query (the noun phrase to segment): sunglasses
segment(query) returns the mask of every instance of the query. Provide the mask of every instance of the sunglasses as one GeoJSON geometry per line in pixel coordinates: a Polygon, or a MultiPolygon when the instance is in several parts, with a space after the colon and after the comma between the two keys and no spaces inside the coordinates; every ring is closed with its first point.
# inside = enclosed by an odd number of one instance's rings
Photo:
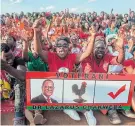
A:
{"type": "Polygon", "coordinates": [[[64,48],[68,48],[70,46],[67,44],[62,44],[64,45],[61,44],[57,44],[56,47],[59,48],[63,47],[64,48]]]}

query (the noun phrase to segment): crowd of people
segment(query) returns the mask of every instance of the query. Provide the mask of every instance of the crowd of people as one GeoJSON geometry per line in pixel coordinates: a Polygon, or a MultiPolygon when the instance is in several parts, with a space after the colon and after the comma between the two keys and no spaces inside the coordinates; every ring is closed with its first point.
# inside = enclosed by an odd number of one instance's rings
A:
{"type": "MultiPolygon", "coordinates": [[[[24,95],[26,90],[25,85],[25,79],[26,71],[34,71],[57,72],[67,72],[101,73],[120,74],[118,73],[131,74],[135,74],[135,12],[130,9],[128,13],[123,15],[121,14],[113,14],[113,9],[109,15],[103,11],[98,15],[96,12],[92,12],[79,14],[69,12],[69,9],[65,9],[65,11],[57,12],[56,13],[44,12],[40,13],[36,12],[24,14],[22,11],[20,14],[14,13],[11,14],[7,13],[1,15],[1,64],[1,100],[15,99],[15,124],[24,124],[25,117],[29,120],[31,124],[44,124],[47,120],[42,117],[42,121],[38,118],[42,116],[42,111],[31,111],[25,110],[25,115],[23,110],[24,104],[24,95]],[[18,94],[19,90],[22,94],[18,94]],[[17,95],[19,98],[17,100],[17,95]]],[[[135,118],[135,100],[133,97],[131,108],[130,110],[123,110],[119,111],[115,110],[102,111],[102,113],[107,115],[111,124],[120,124],[122,121],[118,114],[119,112],[126,116],[130,118],[135,118]]],[[[86,118],[88,125],[96,125],[96,119],[94,116],[92,110],[88,111],[82,111],[86,118]]],[[[75,120],[80,120],[79,114],[74,110],[64,110],[64,114],[65,113],[75,120]]]]}

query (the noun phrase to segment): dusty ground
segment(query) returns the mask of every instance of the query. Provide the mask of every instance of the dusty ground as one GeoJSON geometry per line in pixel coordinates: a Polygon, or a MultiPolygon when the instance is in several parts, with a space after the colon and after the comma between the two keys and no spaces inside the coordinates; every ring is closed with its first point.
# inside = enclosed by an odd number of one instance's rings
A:
{"type": "MultiPolygon", "coordinates": [[[[86,119],[85,118],[83,114],[79,113],[80,117],[81,117],[81,121],[76,121],[72,120],[69,116],[65,114],[61,111],[46,111],[44,115],[45,118],[46,116],[47,120],[47,121],[45,125],[87,125],[86,119]]],[[[97,120],[97,125],[111,125],[108,120],[108,117],[104,115],[98,111],[95,111],[94,114],[97,120]]],[[[2,114],[1,117],[1,125],[12,125],[13,123],[12,118],[13,120],[13,113],[8,113],[10,114],[2,114]]],[[[130,119],[120,114],[119,115],[123,123],[120,125],[135,125],[135,119],[130,119]]]]}

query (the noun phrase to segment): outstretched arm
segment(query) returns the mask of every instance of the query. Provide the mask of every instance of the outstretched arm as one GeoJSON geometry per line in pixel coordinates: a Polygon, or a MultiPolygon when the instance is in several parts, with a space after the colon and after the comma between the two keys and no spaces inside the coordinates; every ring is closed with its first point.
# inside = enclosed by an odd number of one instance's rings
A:
{"type": "Polygon", "coordinates": [[[23,41],[23,45],[22,58],[27,62],[29,60],[28,51],[29,41],[32,40],[33,36],[32,38],[29,38],[27,34],[24,32],[22,32],[21,35],[21,37],[23,41]]]}
{"type": "Polygon", "coordinates": [[[79,63],[82,61],[92,53],[95,39],[95,34],[96,33],[92,34],[91,38],[89,39],[89,43],[85,52],[82,53],[77,55],[76,63],[78,64],[79,63]]]}
{"type": "Polygon", "coordinates": [[[41,46],[41,29],[39,28],[40,24],[41,26],[40,19],[36,21],[35,21],[33,25],[34,33],[34,50],[37,52],[44,62],[47,62],[48,60],[48,56],[47,58],[48,52],[47,51],[43,51],[42,47],[41,46]]]}

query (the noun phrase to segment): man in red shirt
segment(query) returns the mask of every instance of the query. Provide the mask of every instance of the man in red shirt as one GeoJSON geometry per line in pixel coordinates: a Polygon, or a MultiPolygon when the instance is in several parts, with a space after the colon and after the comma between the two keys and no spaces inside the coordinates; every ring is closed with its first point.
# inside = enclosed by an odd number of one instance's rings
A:
{"type": "MultiPolygon", "coordinates": [[[[106,46],[105,42],[102,38],[101,36],[101,38],[97,37],[95,40],[94,46],[93,55],[91,55],[85,59],[82,63],[82,69],[84,73],[88,73],[92,72],[97,73],[107,73],[108,71],[109,65],[115,65],[123,62],[124,58],[124,46],[123,41],[120,37],[117,42],[117,43],[119,54],[117,57],[113,56],[110,54],[106,53],[106,46]]],[[[117,124],[121,123],[121,121],[118,115],[117,114],[116,110],[110,110],[108,111],[109,121],[113,124],[117,124]]],[[[105,114],[108,112],[106,111],[101,111],[105,114]]]]}
{"type": "MultiPolygon", "coordinates": [[[[67,72],[65,73],[72,72],[73,70],[73,68],[75,64],[79,64],[82,61],[88,56],[90,55],[93,49],[94,41],[95,37],[95,33],[93,33],[91,34],[91,38],[87,48],[85,52],[78,54],[69,54],[69,46],[70,40],[66,37],[62,37],[58,39],[57,38],[56,45],[56,53],[53,53],[42,50],[40,42],[41,36],[40,30],[41,31],[39,27],[41,26],[41,21],[40,19],[36,21],[35,21],[33,25],[34,33],[34,41],[35,51],[37,52],[44,62],[47,62],[49,66],[49,71],[52,72],[60,72],[62,68],[62,72],[67,72]]],[[[69,115],[69,116],[75,120],[80,120],[80,118],[78,114],[75,110],[64,110],[65,113],[69,115]]],[[[96,121],[96,120],[93,115],[92,111],[87,112],[83,114],[87,116],[85,117],[90,119],[89,120],[88,123],[91,123],[91,125],[95,125],[96,121]]]]}

